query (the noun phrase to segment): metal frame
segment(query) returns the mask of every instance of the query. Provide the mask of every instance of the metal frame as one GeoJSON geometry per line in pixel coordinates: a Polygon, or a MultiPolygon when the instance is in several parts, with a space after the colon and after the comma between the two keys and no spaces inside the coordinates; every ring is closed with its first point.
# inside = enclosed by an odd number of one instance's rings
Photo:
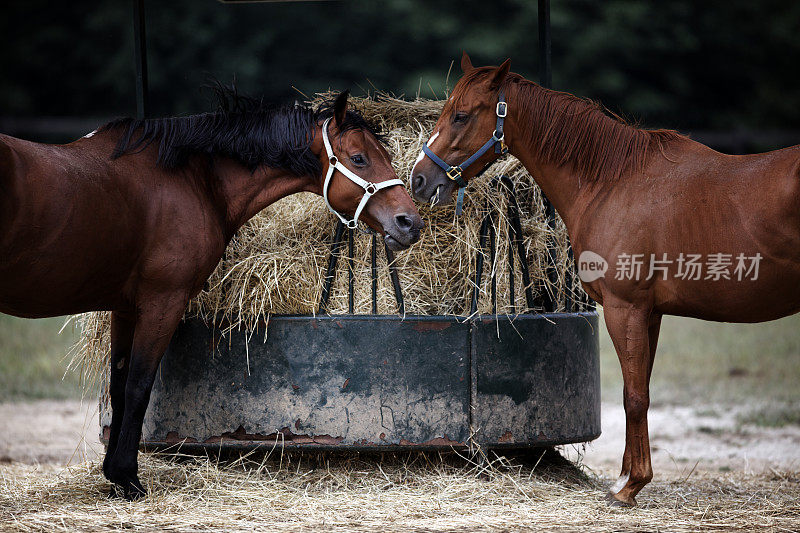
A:
{"type": "MultiPolygon", "coordinates": [[[[538,296],[534,296],[522,235],[519,207],[513,181],[505,174],[493,179],[490,186],[507,195],[508,206],[507,210],[509,249],[509,273],[511,314],[516,314],[515,253],[521,270],[523,287],[527,308],[532,311],[550,313],[556,312],[559,303],[546,282],[538,286],[538,296]]],[[[347,229],[344,223],[337,221],[331,240],[329,259],[318,310],[320,314],[329,313],[328,305],[334,282],[346,228],[348,247],[347,257],[348,273],[348,314],[354,314],[354,240],[355,230],[347,229]]],[[[479,229],[479,253],[476,258],[476,273],[468,316],[476,315],[484,264],[488,257],[491,272],[496,253],[495,214],[491,210],[490,203],[487,199],[485,216],[479,229]]],[[[575,302],[572,292],[572,273],[568,270],[566,284],[564,308],[566,313],[594,310],[594,305],[588,297],[575,302]]],[[[397,311],[402,317],[405,313],[402,290],[394,262],[394,255],[388,247],[384,246],[391,280],[397,305],[397,311]]],[[[372,293],[371,312],[377,316],[377,235],[373,233],[371,247],[371,273],[372,293]]],[[[547,270],[550,286],[557,283],[557,273],[554,267],[557,253],[554,242],[549,242],[548,247],[549,266],[547,270]]],[[[491,283],[492,313],[496,315],[496,277],[492,276],[491,283]]],[[[555,229],[555,217],[547,210],[548,223],[555,229]]],[[[546,208],[552,206],[544,199],[546,208]]]]}

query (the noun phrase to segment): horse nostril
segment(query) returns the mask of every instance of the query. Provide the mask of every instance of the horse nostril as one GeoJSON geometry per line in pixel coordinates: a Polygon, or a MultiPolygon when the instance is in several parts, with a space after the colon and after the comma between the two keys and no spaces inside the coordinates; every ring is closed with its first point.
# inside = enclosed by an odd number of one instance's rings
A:
{"type": "Polygon", "coordinates": [[[398,229],[405,233],[409,232],[413,227],[413,219],[407,214],[403,213],[395,216],[395,222],[398,229]]]}
{"type": "Polygon", "coordinates": [[[415,191],[419,191],[424,187],[425,183],[425,178],[423,175],[419,174],[415,176],[414,176],[412,180],[412,184],[414,192],[415,191]]]}

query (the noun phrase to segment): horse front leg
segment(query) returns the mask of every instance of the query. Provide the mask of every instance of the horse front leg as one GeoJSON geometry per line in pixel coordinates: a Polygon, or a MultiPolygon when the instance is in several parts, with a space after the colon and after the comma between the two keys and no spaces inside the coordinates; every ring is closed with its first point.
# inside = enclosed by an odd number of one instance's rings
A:
{"type": "Polygon", "coordinates": [[[103,466],[104,474],[108,477],[107,468],[116,448],[124,413],[126,384],[135,328],[135,322],[132,316],[122,312],[114,311],[111,316],[111,332],[110,377],[109,390],[112,412],[112,418],[109,439],[103,466]]]}
{"type": "Polygon", "coordinates": [[[652,478],[653,474],[651,464],[647,415],[649,407],[649,381],[660,324],[660,316],[651,316],[651,310],[626,304],[610,305],[607,301],[604,311],[607,328],[614,344],[622,369],[624,388],[623,392],[626,417],[626,441],[620,477],[610,490],[613,503],[631,506],[636,505],[635,496],[652,478]]]}
{"type": "Polygon", "coordinates": [[[123,414],[115,449],[109,459],[107,454],[105,472],[106,477],[120,489],[122,497],[132,500],[147,494],[137,475],[138,467],[137,454],[142,432],[143,421],[149,401],[151,390],[160,361],[183,314],[187,299],[184,295],[169,295],[165,296],[147,298],[139,306],[125,387],[123,414]]]}

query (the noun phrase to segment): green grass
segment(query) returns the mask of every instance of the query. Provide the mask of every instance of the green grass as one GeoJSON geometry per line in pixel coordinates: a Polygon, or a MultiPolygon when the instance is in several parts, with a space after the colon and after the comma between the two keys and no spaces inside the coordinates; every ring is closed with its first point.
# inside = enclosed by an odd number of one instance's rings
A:
{"type": "MultiPolygon", "coordinates": [[[[769,407],[757,407],[745,422],[769,426],[800,423],[800,314],[776,321],[760,324],[724,324],[677,317],[664,317],[651,386],[653,404],[662,403],[689,405],[711,402],[765,405],[769,407]]],[[[80,397],[79,377],[72,372],[66,373],[65,354],[76,337],[71,327],[58,335],[63,319],[26,320],[0,315],[0,400],[80,397]]],[[[618,360],[601,318],[601,371],[603,400],[621,401],[622,381],[618,360]]]]}
{"type": "MultiPolygon", "coordinates": [[[[691,405],[696,402],[747,403],[774,403],[800,406],[800,314],[774,321],[758,324],[733,324],[709,322],[680,317],[664,317],[651,382],[652,403],[691,405]]],[[[620,401],[622,396],[622,382],[620,366],[611,341],[603,324],[601,328],[601,371],[604,400],[620,401]]]]}
{"type": "Polygon", "coordinates": [[[28,320],[16,318],[0,314],[0,401],[51,398],[55,399],[80,397],[79,376],[71,371],[65,375],[67,362],[64,358],[76,335],[72,328],[68,327],[59,335],[59,331],[64,322],[63,318],[28,320]]]}
{"type": "Polygon", "coordinates": [[[759,408],[754,409],[737,417],[737,422],[741,424],[750,424],[765,427],[783,427],[789,425],[800,425],[800,405],[796,404],[780,404],[776,405],[769,405],[759,408]]]}

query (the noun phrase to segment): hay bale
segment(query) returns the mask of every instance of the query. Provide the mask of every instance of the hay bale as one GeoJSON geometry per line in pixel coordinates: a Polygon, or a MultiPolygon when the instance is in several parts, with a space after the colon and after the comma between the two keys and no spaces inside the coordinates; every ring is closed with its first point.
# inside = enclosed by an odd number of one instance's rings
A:
{"type": "MultiPolygon", "coordinates": [[[[539,293],[546,285],[556,297],[558,310],[564,310],[566,301],[584,297],[576,276],[566,275],[574,267],[568,253],[568,233],[559,219],[554,231],[548,226],[540,190],[518,160],[509,156],[470,184],[465,199],[463,215],[456,218],[454,205],[438,207],[420,206],[420,211],[427,224],[420,242],[395,257],[407,314],[436,315],[467,315],[473,290],[480,224],[488,212],[494,211],[494,229],[497,236],[494,266],[498,300],[492,303],[488,260],[480,288],[478,314],[491,314],[495,303],[498,314],[511,313],[509,275],[506,195],[491,184],[494,177],[507,173],[515,184],[533,290],[539,293]],[[548,243],[555,243],[557,282],[552,285],[546,277],[548,243]]],[[[191,302],[187,313],[213,322],[223,316],[232,328],[255,329],[259,320],[273,314],[315,314],[319,303],[335,219],[319,197],[303,192],[276,202],[249,221],[236,235],[209,281],[209,288],[191,302]]],[[[408,101],[381,94],[365,98],[351,98],[351,103],[369,120],[381,126],[398,175],[406,180],[423,143],[428,139],[444,102],[424,99],[408,101]]],[[[108,351],[108,313],[96,313],[80,319],[84,335],[73,351],[73,367],[83,367],[85,375],[94,378],[108,351]]],[[[371,313],[370,236],[357,234],[355,245],[355,313],[371,313]]],[[[378,313],[395,314],[396,306],[384,254],[379,249],[378,313]]],[[[331,314],[348,312],[346,261],[343,257],[329,304],[331,314]]],[[[516,312],[528,311],[519,263],[514,266],[516,287],[514,305],[516,312]]],[[[311,103],[318,103],[332,95],[321,94],[311,103]]]]}

